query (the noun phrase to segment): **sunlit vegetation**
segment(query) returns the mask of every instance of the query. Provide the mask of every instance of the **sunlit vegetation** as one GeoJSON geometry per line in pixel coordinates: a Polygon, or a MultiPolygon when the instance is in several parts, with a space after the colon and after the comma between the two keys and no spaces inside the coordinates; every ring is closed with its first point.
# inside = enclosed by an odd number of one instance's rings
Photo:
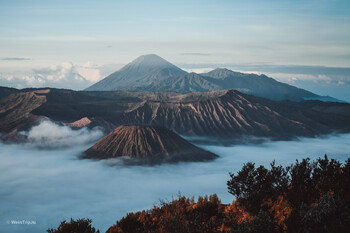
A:
{"type": "MultiPolygon", "coordinates": [[[[350,232],[350,158],[343,164],[333,159],[329,160],[326,156],[313,162],[308,159],[301,160],[287,167],[277,166],[272,162],[269,169],[262,166],[256,167],[254,163],[247,163],[236,174],[230,173],[230,179],[227,183],[229,193],[233,194],[236,200],[229,204],[222,204],[216,194],[208,196],[200,197],[196,200],[180,196],[176,199],[169,202],[163,202],[149,210],[128,214],[108,229],[106,233],[167,232],[195,233],[216,232],[245,233],[323,233],[350,232]]],[[[67,232],[65,231],[50,231],[54,232],[67,232]]]]}

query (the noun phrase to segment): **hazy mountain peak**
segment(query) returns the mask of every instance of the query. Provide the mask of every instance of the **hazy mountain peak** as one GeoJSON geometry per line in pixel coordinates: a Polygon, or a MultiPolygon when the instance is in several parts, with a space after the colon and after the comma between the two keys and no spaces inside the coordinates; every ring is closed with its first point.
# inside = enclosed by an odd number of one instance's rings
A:
{"type": "Polygon", "coordinates": [[[151,69],[158,68],[163,68],[174,67],[174,65],[157,55],[155,54],[146,54],[148,55],[144,55],[140,56],[128,64],[126,67],[131,66],[134,68],[137,67],[147,68],[151,69]]]}
{"type": "Polygon", "coordinates": [[[241,74],[241,73],[233,71],[229,69],[225,68],[217,68],[207,73],[203,74],[204,75],[215,78],[222,79],[226,78],[227,77],[236,75],[241,74]]]}
{"type": "Polygon", "coordinates": [[[143,55],[137,58],[125,66],[121,69],[113,73],[97,83],[86,89],[87,90],[134,90],[148,85],[154,81],[157,81],[162,78],[169,77],[179,76],[187,73],[186,72],[157,55],[153,54],[149,54],[147,55],[143,55]]]}

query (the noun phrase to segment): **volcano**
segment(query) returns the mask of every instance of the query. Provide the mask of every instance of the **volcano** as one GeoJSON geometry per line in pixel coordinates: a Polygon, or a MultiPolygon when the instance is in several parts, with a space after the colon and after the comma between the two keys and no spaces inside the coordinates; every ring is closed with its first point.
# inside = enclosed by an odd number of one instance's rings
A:
{"type": "Polygon", "coordinates": [[[123,90],[137,90],[149,85],[153,82],[166,77],[174,77],[186,74],[186,72],[162,58],[157,55],[153,54],[143,55],[134,60],[130,63],[125,66],[121,69],[115,72],[93,85],[86,89],[88,91],[100,91],[123,90]]]}
{"type": "Polygon", "coordinates": [[[137,162],[154,163],[169,162],[192,161],[202,161],[211,160],[217,158],[217,155],[199,148],[190,143],[172,131],[162,126],[136,125],[124,125],[118,127],[113,131],[95,144],[84,153],[83,158],[106,159],[111,158],[124,157],[133,158],[137,162]]]}

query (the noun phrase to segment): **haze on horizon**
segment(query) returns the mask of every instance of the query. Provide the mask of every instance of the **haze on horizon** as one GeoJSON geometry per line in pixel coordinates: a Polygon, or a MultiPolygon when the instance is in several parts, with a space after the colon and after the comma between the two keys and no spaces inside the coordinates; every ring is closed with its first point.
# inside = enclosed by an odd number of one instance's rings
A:
{"type": "Polygon", "coordinates": [[[155,53],[175,64],[190,71],[199,71],[217,67],[225,67],[248,72],[264,72],[279,80],[325,95],[342,95],[334,97],[349,99],[350,97],[344,97],[350,85],[350,9],[350,3],[345,0],[320,0],[294,1],[290,0],[278,1],[272,0],[224,1],[157,1],[153,0],[146,3],[140,0],[130,1],[29,1],[20,0],[8,1],[0,0],[0,85],[18,87],[47,85],[53,87],[63,87],[55,82],[63,78],[83,81],[71,84],[73,89],[82,89],[120,68],[123,65],[144,54],[155,53]],[[341,72],[323,72],[323,67],[348,67],[341,72]],[[270,67],[295,67],[291,71],[285,72],[278,70],[270,71],[270,67]],[[312,73],[302,72],[296,66],[312,66],[312,73]]]}

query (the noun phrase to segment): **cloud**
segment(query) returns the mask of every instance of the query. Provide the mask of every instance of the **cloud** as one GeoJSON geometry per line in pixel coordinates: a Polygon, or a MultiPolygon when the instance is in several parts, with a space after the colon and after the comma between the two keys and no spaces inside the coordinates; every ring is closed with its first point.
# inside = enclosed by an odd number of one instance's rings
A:
{"type": "Polygon", "coordinates": [[[121,68],[122,64],[113,64],[101,65],[93,63],[89,61],[84,64],[74,64],[71,62],[65,62],[58,65],[54,65],[25,72],[20,70],[13,72],[0,72],[0,86],[6,86],[18,88],[22,88],[33,87],[37,88],[42,87],[65,88],[66,89],[81,90],[86,88],[110,74],[121,68]]]}
{"type": "Polygon", "coordinates": [[[28,60],[32,60],[30,58],[26,58],[16,57],[8,57],[4,58],[1,58],[0,60],[11,61],[19,61],[28,60]]]}
{"type": "Polygon", "coordinates": [[[317,83],[323,82],[330,83],[332,80],[333,79],[329,77],[326,75],[322,75],[300,74],[280,73],[266,73],[266,75],[267,75],[274,78],[279,81],[284,82],[290,83],[294,83],[297,81],[311,81],[317,83]]]}
{"type": "Polygon", "coordinates": [[[42,148],[67,148],[72,147],[78,145],[84,145],[93,142],[97,142],[103,135],[102,131],[97,128],[91,130],[85,127],[81,129],[77,130],[72,130],[70,127],[56,124],[48,120],[44,120],[38,125],[33,127],[27,132],[21,132],[28,137],[29,143],[31,145],[42,148]]]}
{"type": "Polygon", "coordinates": [[[50,87],[71,89],[78,90],[84,89],[94,83],[94,81],[99,79],[100,75],[99,71],[94,68],[90,66],[76,66],[69,62],[58,65],[54,65],[49,67],[38,69],[34,69],[30,72],[25,74],[0,73],[0,85],[13,87],[17,88],[36,87],[50,87]]]}

